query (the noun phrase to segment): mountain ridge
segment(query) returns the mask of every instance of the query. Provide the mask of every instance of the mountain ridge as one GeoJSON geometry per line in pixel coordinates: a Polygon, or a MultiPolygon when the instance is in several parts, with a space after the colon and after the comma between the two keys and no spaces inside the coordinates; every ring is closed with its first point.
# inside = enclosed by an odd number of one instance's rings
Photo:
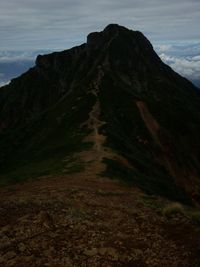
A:
{"type": "Polygon", "coordinates": [[[132,184],[151,194],[156,194],[184,202],[199,205],[200,197],[200,181],[199,177],[200,145],[198,138],[200,131],[200,110],[199,105],[200,95],[198,89],[162,62],[147,39],[141,32],[129,30],[124,27],[114,24],[110,24],[101,32],[88,34],[87,43],[62,52],[55,52],[51,54],[37,57],[35,66],[18,78],[14,79],[10,84],[2,88],[0,94],[0,119],[1,149],[0,160],[3,171],[1,180],[2,184],[25,177],[38,176],[44,174],[50,174],[56,171],[67,171],[74,160],[77,169],[87,168],[96,161],[100,172],[109,177],[118,177],[122,180],[132,184]],[[66,158],[70,162],[67,168],[66,158]],[[89,154],[89,160],[84,159],[89,154]]]}

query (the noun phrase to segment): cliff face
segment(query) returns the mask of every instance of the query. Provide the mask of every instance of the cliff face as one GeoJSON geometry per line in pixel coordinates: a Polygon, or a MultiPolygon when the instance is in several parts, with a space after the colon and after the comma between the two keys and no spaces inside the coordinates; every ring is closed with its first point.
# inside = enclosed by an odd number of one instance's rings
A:
{"type": "Polygon", "coordinates": [[[2,183],[29,177],[66,170],[66,159],[73,161],[72,155],[78,156],[85,165],[90,163],[85,161],[86,156],[83,151],[99,155],[98,160],[103,161],[106,167],[102,170],[108,177],[116,177],[135,185],[149,193],[162,195],[170,198],[187,202],[200,203],[200,104],[200,95],[198,89],[162,62],[147,39],[141,32],[129,30],[121,26],[112,24],[107,26],[102,32],[88,34],[87,43],[62,52],[37,57],[35,67],[30,70],[0,90],[0,160],[2,168],[2,183]]]}

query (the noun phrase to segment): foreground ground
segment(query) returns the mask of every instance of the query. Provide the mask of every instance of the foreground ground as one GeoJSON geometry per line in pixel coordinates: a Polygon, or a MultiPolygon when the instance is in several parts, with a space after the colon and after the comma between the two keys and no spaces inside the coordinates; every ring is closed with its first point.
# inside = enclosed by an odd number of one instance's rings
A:
{"type": "Polygon", "coordinates": [[[158,266],[167,267],[171,266],[190,267],[200,266],[200,249],[199,245],[200,235],[200,227],[192,223],[185,217],[180,214],[168,218],[162,214],[162,207],[167,203],[163,200],[147,196],[133,188],[129,188],[107,178],[89,175],[79,173],[53,178],[46,177],[39,180],[11,186],[0,189],[1,198],[0,203],[0,266],[5,267],[9,266],[20,267],[39,267],[48,266],[55,267],[86,266],[90,267],[100,266],[149,267],[158,266]]]}

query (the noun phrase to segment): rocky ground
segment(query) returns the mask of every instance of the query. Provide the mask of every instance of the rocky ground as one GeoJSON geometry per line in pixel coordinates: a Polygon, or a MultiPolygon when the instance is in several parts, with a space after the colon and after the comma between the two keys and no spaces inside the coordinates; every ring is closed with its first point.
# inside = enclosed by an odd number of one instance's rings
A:
{"type": "MultiPolygon", "coordinates": [[[[100,125],[98,105],[95,104],[89,120],[91,133],[86,139],[94,143],[93,147],[76,155],[86,168],[80,173],[67,174],[70,166],[66,165],[62,175],[55,177],[44,177],[40,179],[6,187],[0,189],[0,219],[0,266],[5,267],[113,267],[200,267],[200,249],[199,245],[200,235],[200,227],[194,223],[181,212],[181,208],[178,206],[179,211],[168,216],[163,213],[165,206],[170,205],[169,201],[156,197],[146,195],[137,189],[120,184],[120,182],[109,179],[100,175],[106,167],[102,161],[104,157],[117,157],[114,153],[104,147],[105,137],[99,133],[100,125]]],[[[127,164],[121,156],[117,159],[127,164]]]]}
{"type": "Polygon", "coordinates": [[[145,267],[161,266],[200,267],[200,250],[199,246],[200,234],[200,227],[193,224],[183,216],[179,215],[168,218],[162,214],[160,207],[165,204],[165,200],[145,196],[142,192],[134,188],[129,188],[107,178],[88,176],[80,173],[54,178],[45,177],[41,179],[7,187],[0,189],[1,198],[0,203],[0,266],[5,267],[9,266],[20,267],[42,267],[46,266],[55,267],[104,266],[145,267]]]}

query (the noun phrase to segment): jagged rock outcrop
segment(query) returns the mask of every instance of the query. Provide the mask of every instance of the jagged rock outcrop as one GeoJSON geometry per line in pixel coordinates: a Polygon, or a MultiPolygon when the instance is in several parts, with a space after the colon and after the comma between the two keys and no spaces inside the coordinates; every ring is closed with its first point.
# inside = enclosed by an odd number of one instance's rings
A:
{"type": "Polygon", "coordinates": [[[91,143],[97,142],[95,138],[87,138],[94,130],[98,131],[96,137],[103,137],[101,144],[104,148],[100,158],[105,157],[104,163],[108,167],[104,171],[104,175],[120,178],[152,194],[157,194],[185,202],[199,204],[200,200],[200,143],[199,139],[200,131],[200,95],[198,90],[193,84],[173,71],[170,67],[163,63],[153,49],[152,45],[141,32],[129,30],[124,27],[114,24],[110,24],[102,32],[89,34],[86,44],[67,50],[37,57],[36,66],[0,90],[0,131],[1,135],[0,148],[0,161],[3,169],[2,176],[2,181],[15,180],[19,177],[35,176],[63,170],[64,160],[74,154],[79,155],[80,150],[89,151],[91,143]],[[93,129],[88,123],[92,110],[98,107],[98,111],[93,119],[93,125],[98,122],[100,126],[93,129]],[[94,90],[98,82],[98,91],[94,90]]]}

